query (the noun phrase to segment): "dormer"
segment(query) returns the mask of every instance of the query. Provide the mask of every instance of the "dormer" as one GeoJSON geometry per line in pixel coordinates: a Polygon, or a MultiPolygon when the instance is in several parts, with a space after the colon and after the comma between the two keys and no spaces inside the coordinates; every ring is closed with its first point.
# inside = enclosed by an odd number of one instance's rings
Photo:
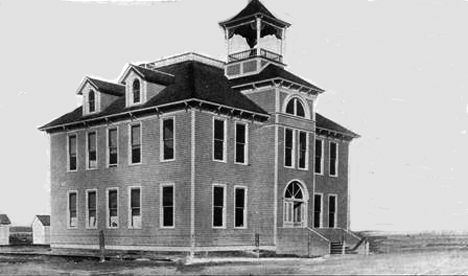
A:
{"type": "Polygon", "coordinates": [[[120,78],[119,83],[125,86],[126,107],[139,106],[144,104],[153,97],[174,81],[174,76],[163,72],[136,65],[129,65],[120,78]]]}
{"type": "Polygon", "coordinates": [[[83,116],[91,115],[96,114],[102,111],[107,107],[114,101],[124,94],[125,89],[123,85],[116,84],[111,82],[100,80],[93,78],[89,77],[85,77],[82,81],[77,91],[77,95],[82,95],[83,99],[83,103],[82,108],[83,112],[83,116]]]}
{"type": "Polygon", "coordinates": [[[284,42],[286,30],[290,24],[277,18],[258,0],[251,0],[245,8],[234,17],[226,21],[219,23],[225,32],[225,36],[227,52],[227,63],[225,69],[225,75],[230,79],[257,74],[270,64],[274,64],[281,67],[286,66],[283,62],[284,42]]]}

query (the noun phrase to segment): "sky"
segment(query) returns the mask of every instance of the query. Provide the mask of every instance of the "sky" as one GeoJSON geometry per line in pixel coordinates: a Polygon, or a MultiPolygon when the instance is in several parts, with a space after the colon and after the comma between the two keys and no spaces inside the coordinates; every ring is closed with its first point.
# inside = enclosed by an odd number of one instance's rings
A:
{"type": "MultiPolygon", "coordinates": [[[[351,207],[351,230],[468,230],[468,31],[468,1],[434,0],[376,0],[372,1],[360,0],[262,0],[265,6],[277,17],[292,24],[287,33],[284,59],[287,69],[326,90],[319,98],[317,112],[360,134],[362,138],[352,141],[350,163],[351,207]]],[[[15,225],[29,225],[35,214],[49,213],[49,142],[47,136],[36,128],[76,108],[82,101],[75,93],[84,76],[93,76],[109,80],[117,80],[126,64],[156,60],[162,57],[193,51],[224,60],[226,56],[224,36],[218,22],[231,18],[247,4],[246,0],[115,1],[0,0],[0,137],[0,212],[7,213],[15,225]]]]}

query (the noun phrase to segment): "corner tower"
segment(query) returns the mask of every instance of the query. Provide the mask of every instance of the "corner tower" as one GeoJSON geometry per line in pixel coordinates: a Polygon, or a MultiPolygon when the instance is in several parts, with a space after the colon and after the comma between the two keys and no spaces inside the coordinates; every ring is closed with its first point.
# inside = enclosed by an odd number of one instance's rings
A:
{"type": "Polygon", "coordinates": [[[277,18],[258,0],[250,0],[247,6],[235,16],[228,20],[219,23],[225,32],[225,36],[227,52],[227,63],[225,69],[225,75],[230,79],[256,74],[266,67],[270,63],[283,67],[284,42],[286,34],[286,30],[290,24],[277,18]]]}

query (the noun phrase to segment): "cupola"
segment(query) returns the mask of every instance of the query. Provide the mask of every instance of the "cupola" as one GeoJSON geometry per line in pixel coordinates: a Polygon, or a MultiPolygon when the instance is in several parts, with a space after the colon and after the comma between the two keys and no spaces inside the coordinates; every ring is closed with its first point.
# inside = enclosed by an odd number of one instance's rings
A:
{"type": "Polygon", "coordinates": [[[286,31],[290,24],[281,20],[276,17],[258,0],[251,0],[245,8],[234,17],[226,21],[219,23],[225,32],[225,36],[227,52],[227,63],[225,67],[225,75],[230,79],[243,76],[257,74],[268,65],[272,63],[279,66],[284,67],[283,59],[284,47],[284,43],[286,31]]]}

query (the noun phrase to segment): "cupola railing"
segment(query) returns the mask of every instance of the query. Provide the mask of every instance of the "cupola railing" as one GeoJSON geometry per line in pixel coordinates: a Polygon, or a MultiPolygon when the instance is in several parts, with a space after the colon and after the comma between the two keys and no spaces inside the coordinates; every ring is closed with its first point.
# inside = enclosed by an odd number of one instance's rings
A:
{"type": "Polygon", "coordinates": [[[255,57],[263,57],[270,60],[277,62],[282,63],[282,55],[273,52],[265,49],[260,48],[258,53],[256,49],[251,49],[231,54],[228,57],[228,62],[234,62],[243,60],[255,57]]]}

